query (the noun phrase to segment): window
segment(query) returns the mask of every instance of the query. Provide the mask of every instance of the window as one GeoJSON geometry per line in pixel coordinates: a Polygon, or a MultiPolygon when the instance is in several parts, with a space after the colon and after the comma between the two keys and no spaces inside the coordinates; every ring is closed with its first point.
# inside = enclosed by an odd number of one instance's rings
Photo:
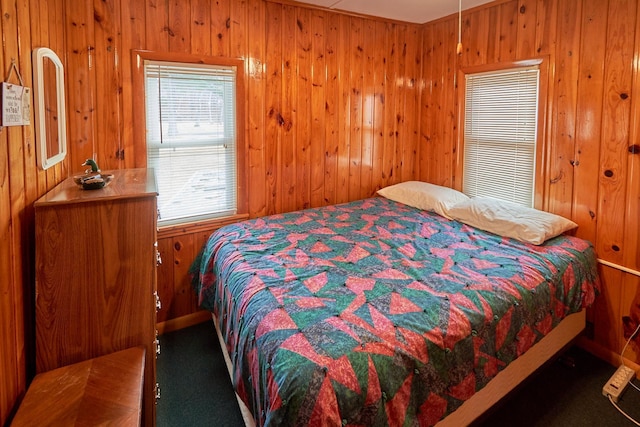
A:
{"type": "Polygon", "coordinates": [[[171,62],[146,59],[144,63],[144,78],[147,166],[155,169],[158,188],[159,225],[168,225],[233,215],[238,212],[237,158],[238,154],[237,115],[237,66],[171,62]]]}
{"type": "Polygon", "coordinates": [[[463,192],[470,196],[492,197],[517,203],[529,207],[534,206],[536,166],[538,109],[540,73],[538,65],[504,70],[471,74],[465,74],[465,90],[463,192]]]}

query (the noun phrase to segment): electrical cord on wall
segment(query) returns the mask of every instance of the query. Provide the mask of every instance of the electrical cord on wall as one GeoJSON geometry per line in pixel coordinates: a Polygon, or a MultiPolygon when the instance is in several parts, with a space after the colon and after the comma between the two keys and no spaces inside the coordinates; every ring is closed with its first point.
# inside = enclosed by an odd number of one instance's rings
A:
{"type": "MultiPolygon", "coordinates": [[[[633,333],[631,334],[624,347],[620,355],[620,360],[622,365],[625,365],[623,356],[626,350],[626,349],[634,337],[640,330],[640,322],[637,327],[633,333]]],[[[636,390],[640,391],[640,388],[636,385],[635,385],[633,381],[630,381],[630,385],[636,389],[636,390]]]]}
{"type": "MultiPolygon", "coordinates": [[[[640,423],[630,416],[619,407],[610,395],[607,395],[608,398],[611,403],[619,412],[636,425],[640,427],[640,423]]],[[[620,355],[620,360],[622,365],[625,365],[623,356],[625,352],[627,347],[633,338],[638,332],[640,329],[640,323],[638,326],[628,339],[620,355]]],[[[628,383],[632,386],[637,390],[640,391],[640,388],[634,384],[633,379],[628,383]]]]}

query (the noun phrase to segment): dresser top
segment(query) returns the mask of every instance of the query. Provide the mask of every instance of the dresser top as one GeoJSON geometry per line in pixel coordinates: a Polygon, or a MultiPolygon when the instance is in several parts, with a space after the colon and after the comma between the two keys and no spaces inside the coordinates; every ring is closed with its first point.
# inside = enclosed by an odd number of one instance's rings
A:
{"type": "Polygon", "coordinates": [[[101,172],[104,174],[113,174],[114,176],[110,183],[101,189],[91,190],[85,190],[79,187],[74,181],[73,177],[68,178],[55,187],[36,201],[34,205],[36,207],[65,203],[79,203],[91,201],[122,199],[136,197],[156,197],[158,193],[153,169],[139,168],[141,169],[123,169],[101,172]]]}

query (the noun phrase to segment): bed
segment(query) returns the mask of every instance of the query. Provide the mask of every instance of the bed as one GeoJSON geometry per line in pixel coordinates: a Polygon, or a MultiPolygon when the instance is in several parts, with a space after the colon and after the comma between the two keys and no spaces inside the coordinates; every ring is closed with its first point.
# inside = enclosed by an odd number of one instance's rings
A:
{"type": "Polygon", "coordinates": [[[229,361],[234,389],[250,414],[247,422],[259,425],[434,425],[441,421],[466,425],[576,336],[584,328],[584,311],[594,300],[598,287],[596,258],[590,242],[562,234],[538,246],[490,233],[438,214],[381,197],[374,197],[349,203],[265,217],[226,226],[213,233],[192,266],[193,284],[200,305],[212,312],[229,361]]]}

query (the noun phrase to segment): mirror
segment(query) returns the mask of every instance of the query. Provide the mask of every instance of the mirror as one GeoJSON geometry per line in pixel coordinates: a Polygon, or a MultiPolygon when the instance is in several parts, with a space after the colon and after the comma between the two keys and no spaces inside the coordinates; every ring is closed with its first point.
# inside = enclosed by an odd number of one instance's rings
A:
{"type": "Polygon", "coordinates": [[[58,56],[49,48],[42,47],[34,49],[32,55],[34,70],[34,104],[36,129],[37,153],[38,165],[45,170],[63,160],[66,155],[66,119],[64,81],[64,70],[63,65],[58,56]]]}

